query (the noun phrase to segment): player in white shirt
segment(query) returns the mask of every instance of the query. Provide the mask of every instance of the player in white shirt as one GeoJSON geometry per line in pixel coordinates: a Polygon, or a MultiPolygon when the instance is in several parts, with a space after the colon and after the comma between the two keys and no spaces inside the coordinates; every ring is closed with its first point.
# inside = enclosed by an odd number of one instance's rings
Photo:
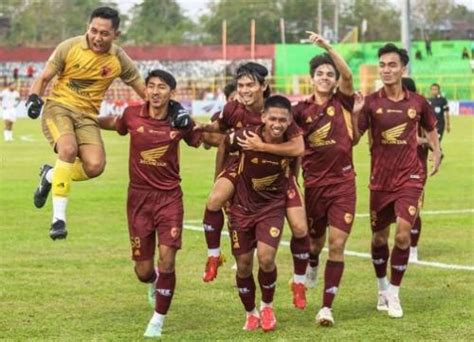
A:
{"type": "Polygon", "coordinates": [[[20,101],[20,93],[16,90],[16,86],[14,82],[9,84],[8,88],[5,88],[0,94],[2,110],[3,118],[5,124],[4,135],[4,141],[13,141],[13,134],[12,130],[13,124],[16,119],[16,113],[17,107],[20,101]]]}

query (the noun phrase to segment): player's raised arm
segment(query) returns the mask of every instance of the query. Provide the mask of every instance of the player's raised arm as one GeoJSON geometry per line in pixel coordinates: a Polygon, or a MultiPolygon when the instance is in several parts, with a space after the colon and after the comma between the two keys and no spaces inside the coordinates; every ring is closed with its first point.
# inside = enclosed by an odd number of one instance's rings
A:
{"type": "Polygon", "coordinates": [[[341,92],[347,95],[351,95],[354,93],[353,86],[353,82],[352,73],[348,65],[342,56],[331,46],[329,42],[320,35],[314,32],[310,31],[306,31],[309,35],[309,40],[314,44],[326,50],[335,64],[336,68],[340,74],[339,84],[339,88],[341,92]]]}
{"type": "Polygon", "coordinates": [[[266,143],[256,134],[252,132],[248,132],[248,134],[244,134],[244,139],[237,137],[240,146],[245,150],[252,150],[256,151],[269,153],[281,156],[292,157],[298,157],[303,155],[304,151],[304,140],[302,135],[296,136],[292,138],[288,141],[280,144],[276,144],[266,143]]]}

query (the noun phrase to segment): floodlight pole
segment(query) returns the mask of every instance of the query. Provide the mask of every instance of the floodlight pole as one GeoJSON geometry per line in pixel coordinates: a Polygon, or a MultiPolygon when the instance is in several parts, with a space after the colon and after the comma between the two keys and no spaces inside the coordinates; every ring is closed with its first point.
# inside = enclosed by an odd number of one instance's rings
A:
{"type": "MultiPolygon", "coordinates": [[[[410,56],[411,52],[410,21],[410,0],[401,0],[401,39],[403,48],[405,48],[410,56]]],[[[411,64],[409,63],[407,67],[407,76],[411,76],[411,64]]]]}
{"type": "Polygon", "coordinates": [[[322,0],[318,0],[317,16],[318,20],[318,34],[322,35],[323,24],[322,23],[322,0]]]}

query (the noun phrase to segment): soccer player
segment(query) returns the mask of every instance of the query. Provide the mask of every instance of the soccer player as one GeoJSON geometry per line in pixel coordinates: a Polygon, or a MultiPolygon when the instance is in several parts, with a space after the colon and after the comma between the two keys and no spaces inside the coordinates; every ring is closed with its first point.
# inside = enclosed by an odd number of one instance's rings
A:
{"type": "MultiPolygon", "coordinates": [[[[290,167],[291,158],[260,151],[247,150],[239,145],[239,140],[249,135],[258,135],[268,144],[280,145],[290,138],[287,134],[291,121],[291,104],[287,98],[276,95],[266,99],[262,116],[262,124],[257,126],[250,126],[238,130],[230,135],[227,141],[229,151],[240,150],[238,173],[235,183],[235,193],[232,199],[230,210],[230,236],[232,251],[237,263],[236,283],[240,298],[246,311],[246,321],[243,329],[249,331],[258,329],[260,325],[264,331],[274,330],[276,326],[276,320],[272,304],[276,286],[277,276],[277,270],[275,259],[283,228],[286,209],[286,195],[289,187],[290,167]],[[255,303],[255,283],[252,270],[253,266],[255,247],[259,264],[258,281],[262,294],[260,312],[257,311],[255,303]]],[[[300,155],[305,151],[302,145],[296,154],[300,155]]]]}
{"type": "MultiPolygon", "coordinates": [[[[409,262],[418,262],[418,244],[421,233],[422,223],[421,216],[421,211],[424,200],[424,192],[423,192],[420,203],[420,207],[418,213],[418,215],[413,226],[411,230],[410,237],[410,247],[409,262]]],[[[418,133],[418,139],[417,154],[419,159],[422,164],[425,174],[427,173],[428,169],[427,163],[429,150],[429,145],[427,141],[423,130],[419,126],[418,133]]],[[[407,89],[412,92],[417,92],[416,85],[413,79],[406,77],[402,77],[402,85],[407,89]]],[[[427,177],[425,179],[424,186],[426,183],[427,177]]]]}
{"type": "Polygon", "coordinates": [[[105,129],[114,129],[121,135],[130,134],[129,168],[129,181],[127,210],[129,233],[136,275],[141,282],[151,283],[149,296],[155,296],[155,310],[145,332],[146,337],[161,337],[163,324],[174,293],[176,280],[175,271],[176,254],[182,243],[183,213],[183,203],[179,172],[179,143],[182,138],[189,146],[200,146],[202,134],[189,128],[180,130],[173,128],[168,110],[170,98],[175,95],[176,79],[170,74],[162,70],[152,70],[145,81],[148,102],[143,105],[127,107],[122,117],[109,117],[99,118],[101,127],[105,129]],[[159,257],[158,262],[158,272],[155,271],[154,260],[156,237],[158,238],[159,257]]]}
{"type": "Polygon", "coordinates": [[[20,99],[20,93],[16,90],[16,86],[14,82],[11,82],[0,94],[2,110],[3,114],[4,126],[4,142],[13,141],[13,125],[16,120],[16,109],[19,103],[20,99]]]}
{"type": "Polygon", "coordinates": [[[327,53],[315,56],[310,62],[310,72],[314,89],[313,94],[309,99],[299,102],[293,109],[294,120],[304,132],[305,146],[305,153],[302,159],[302,163],[305,191],[305,202],[310,240],[310,258],[306,276],[307,287],[314,288],[315,286],[320,254],[328,235],[329,254],[325,269],[325,280],[322,306],[316,316],[316,322],[325,326],[333,325],[332,304],[340,283],[344,268],[344,249],[351,230],[355,213],[356,198],[355,175],[352,154],[353,133],[354,129],[352,111],[354,100],[352,73],[344,60],[323,37],[313,32],[308,32],[310,41],[314,44],[324,49],[327,53]]]}
{"type": "MultiPolygon", "coordinates": [[[[43,109],[42,122],[43,133],[58,155],[55,166],[43,165],[40,171],[40,183],[34,194],[34,203],[37,208],[42,208],[52,187],[53,197],[53,215],[50,236],[53,240],[67,238],[66,221],[66,209],[72,181],[82,181],[99,176],[105,168],[105,153],[97,120],[98,112],[106,91],[115,78],[119,77],[136,91],[139,96],[145,99],[145,86],[136,67],[124,51],[112,42],[120,35],[119,27],[120,19],[117,11],[108,7],[101,7],[94,10],[91,14],[86,34],[69,39],[59,44],[49,59],[40,76],[33,82],[27,102],[28,115],[32,118],[37,118],[40,114],[43,104],[41,97],[53,77],[58,76],[45,105],[43,109]]],[[[176,115],[177,124],[180,124],[179,120],[176,115]]]]}
{"type": "Polygon", "coordinates": [[[366,130],[370,130],[371,173],[370,180],[370,213],[372,233],[372,242],[371,253],[379,288],[377,307],[379,311],[387,311],[390,317],[399,318],[403,316],[403,311],[400,303],[399,294],[400,285],[408,264],[410,241],[410,231],[416,219],[424,182],[427,176],[417,155],[417,135],[419,126],[425,130],[426,138],[433,150],[433,166],[431,176],[438,172],[440,161],[440,153],[438,136],[436,130],[436,119],[428,102],[421,96],[402,87],[402,78],[409,60],[407,51],[389,43],[378,50],[379,63],[378,68],[383,87],[356,104],[353,112],[360,114],[357,134],[355,138],[355,143],[366,130]],[[390,256],[388,244],[391,223],[396,223],[395,242],[390,256]],[[391,267],[391,278],[389,284],[386,275],[389,256],[391,267]]]}
{"type": "MultiPolygon", "coordinates": [[[[261,113],[263,109],[264,101],[270,94],[270,89],[266,80],[269,71],[260,64],[250,62],[240,66],[236,72],[237,92],[241,102],[231,101],[225,106],[219,119],[210,124],[199,124],[201,129],[208,132],[225,132],[230,129],[237,129],[261,123],[261,113]]],[[[238,164],[236,158],[227,158],[221,166],[217,165],[216,170],[223,170],[216,181],[207,202],[203,222],[208,250],[208,258],[203,278],[205,282],[212,281],[217,275],[217,269],[222,263],[222,257],[220,249],[220,238],[224,220],[222,209],[226,202],[232,197],[235,187],[235,179],[238,164]]],[[[305,288],[305,273],[309,257],[309,243],[305,212],[295,177],[291,175],[287,198],[287,216],[292,233],[290,245],[293,257],[294,271],[292,286],[294,306],[300,309],[304,309],[306,305],[305,288]]],[[[300,149],[305,146],[301,135],[292,136],[293,132],[299,131],[293,122],[288,132],[288,141],[278,145],[268,144],[262,141],[259,136],[251,133],[239,142],[243,148],[261,152],[267,152],[286,157],[296,157],[300,149]]]]}
{"type": "Polygon", "coordinates": [[[432,107],[434,111],[437,121],[437,126],[436,126],[439,137],[441,143],[444,133],[446,127],[446,133],[450,133],[450,122],[449,107],[447,99],[443,96],[442,96],[441,92],[440,85],[436,83],[433,83],[430,88],[431,92],[431,96],[428,100],[432,107]]]}

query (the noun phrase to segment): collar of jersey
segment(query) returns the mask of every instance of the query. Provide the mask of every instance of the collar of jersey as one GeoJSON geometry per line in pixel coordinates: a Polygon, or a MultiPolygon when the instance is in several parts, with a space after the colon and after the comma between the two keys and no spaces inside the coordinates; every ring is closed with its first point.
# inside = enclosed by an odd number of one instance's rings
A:
{"type": "MultiPolygon", "coordinates": [[[[410,99],[410,92],[404,87],[402,87],[402,89],[404,93],[404,99],[410,99]]],[[[382,87],[379,92],[379,97],[382,97],[387,98],[387,96],[385,92],[384,87],[382,87]]]]}

